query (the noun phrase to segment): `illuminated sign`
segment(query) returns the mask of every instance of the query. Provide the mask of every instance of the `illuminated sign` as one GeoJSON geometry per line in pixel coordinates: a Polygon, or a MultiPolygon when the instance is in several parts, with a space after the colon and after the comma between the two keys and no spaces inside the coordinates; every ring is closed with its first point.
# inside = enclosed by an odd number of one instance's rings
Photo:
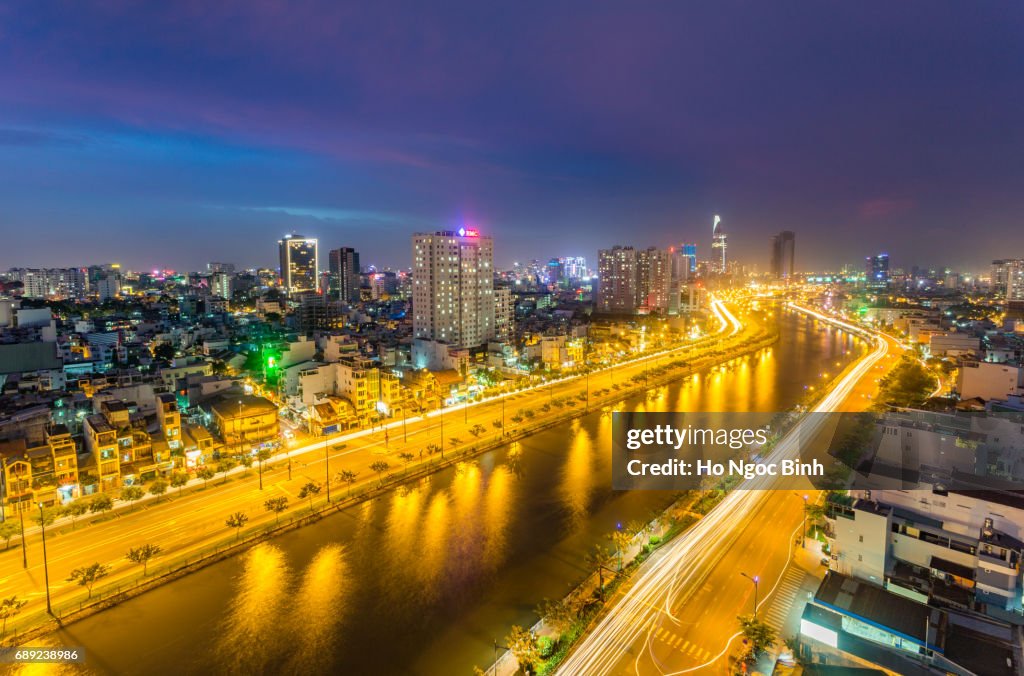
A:
{"type": "Polygon", "coordinates": [[[479,237],[479,231],[474,228],[467,228],[461,227],[456,233],[461,237],[479,237]]]}

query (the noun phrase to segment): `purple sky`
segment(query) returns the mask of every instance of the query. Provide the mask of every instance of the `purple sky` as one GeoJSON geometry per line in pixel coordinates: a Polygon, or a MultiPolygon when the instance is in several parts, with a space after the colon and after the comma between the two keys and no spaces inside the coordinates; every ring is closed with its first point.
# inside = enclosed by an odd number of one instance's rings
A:
{"type": "Polygon", "coordinates": [[[131,267],[198,268],[211,259],[272,267],[277,237],[290,230],[320,237],[322,247],[356,246],[366,264],[409,265],[409,234],[471,222],[496,238],[497,263],[559,255],[586,255],[611,244],[666,245],[695,239],[706,254],[713,214],[721,213],[737,258],[766,267],[770,234],[785,228],[797,231],[797,267],[818,270],[886,250],[896,265],[924,264],[979,268],[993,257],[1024,256],[1024,6],[1019,3],[910,2],[640,3],[605,2],[501,3],[476,2],[268,3],[245,1],[141,3],[110,1],[0,5],[0,267],[84,264],[117,260],[131,267]]]}

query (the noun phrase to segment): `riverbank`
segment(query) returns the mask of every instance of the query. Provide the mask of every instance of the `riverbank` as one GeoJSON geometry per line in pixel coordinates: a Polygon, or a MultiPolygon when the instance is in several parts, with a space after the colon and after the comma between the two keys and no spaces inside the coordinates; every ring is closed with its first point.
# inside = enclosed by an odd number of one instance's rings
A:
{"type": "MultiPolygon", "coordinates": [[[[777,332],[743,336],[743,349],[727,354],[717,354],[682,367],[673,364],[684,361],[679,354],[662,357],[664,363],[649,367],[644,376],[633,380],[624,377],[619,387],[602,393],[591,391],[591,406],[587,407],[581,399],[572,405],[566,399],[560,407],[549,401],[546,416],[527,420],[517,429],[482,437],[453,452],[445,452],[443,460],[436,455],[426,457],[422,463],[413,462],[403,469],[351,489],[332,487],[332,498],[329,504],[324,495],[314,499],[309,510],[302,501],[303,511],[290,516],[282,516],[279,525],[272,514],[261,514],[262,523],[254,523],[256,518],[235,537],[234,531],[226,529],[222,537],[199,548],[174,555],[164,554],[150,563],[154,571],[146,576],[139,573],[117,582],[97,584],[92,597],[74,602],[54,605],[55,619],[47,619],[44,614],[18,619],[18,643],[43,634],[65,624],[75,621],[244,550],[248,547],[317,520],[331,510],[339,511],[413,484],[444,468],[458,465],[503,444],[520,440],[544,430],[564,424],[567,420],[584,415],[598,408],[608,409],[620,401],[636,394],[766,347],[777,340],[777,332]]],[[[544,408],[533,400],[530,405],[540,411],[544,408]]]]}

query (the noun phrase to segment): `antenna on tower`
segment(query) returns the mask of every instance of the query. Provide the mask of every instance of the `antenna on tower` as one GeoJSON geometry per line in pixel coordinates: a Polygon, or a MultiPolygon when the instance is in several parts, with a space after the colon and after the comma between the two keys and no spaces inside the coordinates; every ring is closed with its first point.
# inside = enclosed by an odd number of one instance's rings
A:
{"type": "Polygon", "coordinates": [[[717,234],[717,230],[718,226],[721,221],[721,220],[720,216],[716,214],[714,217],[713,226],[713,235],[717,234]]]}

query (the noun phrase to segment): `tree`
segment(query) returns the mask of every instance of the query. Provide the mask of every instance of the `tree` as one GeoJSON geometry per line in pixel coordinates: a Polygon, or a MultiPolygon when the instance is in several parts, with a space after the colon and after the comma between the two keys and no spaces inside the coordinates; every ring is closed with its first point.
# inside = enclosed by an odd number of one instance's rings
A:
{"type": "Polygon", "coordinates": [[[226,476],[236,465],[235,461],[230,458],[223,458],[218,462],[216,471],[222,475],[222,483],[226,483],[226,476]]]}
{"type": "Polygon", "coordinates": [[[153,544],[145,544],[139,547],[130,548],[126,555],[126,559],[136,564],[143,565],[144,569],[144,577],[148,572],[148,561],[152,558],[160,554],[162,550],[160,546],[153,544]]]}
{"type": "Polygon", "coordinates": [[[240,457],[240,462],[245,468],[244,476],[247,476],[249,471],[254,464],[254,460],[253,456],[249,453],[243,453],[240,457]]]}
{"type": "Polygon", "coordinates": [[[279,525],[279,516],[287,509],[288,503],[288,498],[282,495],[281,497],[271,498],[265,501],[264,504],[266,510],[275,514],[276,521],[279,525]]]}
{"type": "Polygon", "coordinates": [[[213,468],[204,465],[196,471],[196,476],[204,481],[204,490],[208,484],[208,480],[214,477],[216,473],[213,468]]]}
{"type": "Polygon", "coordinates": [[[391,467],[387,462],[382,460],[378,460],[370,465],[370,469],[377,473],[379,478],[379,485],[383,486],[383,474],[391,467]]]}
{"type": "Polygon", "coordinates": [[[604,588],[603,575],[606,570],[610,570],[610,565],[615,561],[615,556],[605,548],[596,544],[594,549],[587,557],[587,563],[597,570],[599,581],[599,595],[603,601],[604,595],[604,588]]]}
{"type": "Polygon", "coordinates": [[[22,532],[20,524],[12,519],[0,523],[0,538],[5,539],[5,552],[9,547],[10,538],[11,539],[22,532]]]}
{"type": "Polygon", "coordinates": [[[16,595],[3,599],[0,603],[0,621],[2,621],[2,627],[0,627],[0,636],[6,635],[6,626],[8,619],[19,614],[22,608],[27,604],[27,600],[19,599],[16,595]]]}
{"type": "Polygon", "coordinates": [[[501,430],[503,426],[500,420],[493,420],[491,424],[497,430],[501,430]]]}
{"type": "Polygon", "coordinates": [[[457,446],[461,444],[461,439],[457,437],[451,437],[449,440],[450,445],[452,448],[456,448],[457,446]]]}
{"type": "Polygon", "coordinates": [[[410,463],[414,460],[415,456],[411,453],[407,452],[402,452],[397,455],[405,463],[406,467],[406,472],[408,471],[408,467],[410,463]]]}
{"type": "Polygon", "coordinates": [[[89,504],[89,511],[92,513],[100,513],[111,510],[113,507],[113,499],[107,494],[98,494],[93,498],[89,504]]]}
{"type": "Polygon", "coordinates": [[[170,480],[170,485],[178,490],[179,496],[183,487],[188,483],[189,479],[187,472],[177,471],[172,473],[170,480]]]}
{"type": "Polygon", "coordinates": [[[169,343],[161,343],[151,350],[154,358],[165,362],[169,362],[175,358],[175,347],[169,343]]]}
{"type": "Polygon", "coordinates": [[[236,540],[239,538],[241,529],[247,524],[249,518],[244,512],[236,512],[229,515],[225,522],[227,527],[236,529],[236,540]]]}
{"type": "Polygon", "coordinates": [[[614,530],[609,536],[616,548],[618,559],[618,568],[621,572],[623,565],[623,555],[630,545],[634,536],[626,530],[614,530]]]}
{"type": "Polygon", "coordinates": [[[158,499],[165,494],[168,488],[168,483],[162,479],[158,479],[149,486],[149,493],[158,499]]]}
{"type": "Polygon", "coordinates": [[[123,488],[120,495],[120,500],[132,503],[143,497],[144,493],[143,489],[139,486],[131,485],[123,488]]]}
{"type": "Polygon", "coordinates": [[[74,530],[77,518],[83,516],[89,509],[89,505],[86,501],[80,500],[76,500],[64,506],[62,510],[63,514],[71,518],[73,528],[74,530]]]}
{"type": "Polygon", "coordinates": [[[299,499],[304,499],[308,497],[311,511],[313,510],[312,503],[313,498],[321,492],[322,486],[316,482],[309,482],[302,486],[298,495],[299,499]]]}
{"type": "Polygon", "coordinates": [[[55,508],[43,508],[41,515],[38,510],[32,512],[32,519],[35,523],[48,526],[52,524],[59,514],[59,509],[55,508]]]}
{"type": "Polygon", "coordinates": [[[522,671],[529,673],[540,659],[537,635],[530,630],[524,629],[517,625],[513,625],[510,634],[505,638],[505,642],[516,661],[522,671]]]}
{"type": "Polygon", "coordinates": [[[349,495],[351,495],[351,488],[356,483],[357,473],[347,470],[343,470],[336,475],[337,479],[342,482],[348,484],[349,488],[349,495]]]}
{"type": "Polygon", "coordinates": [[[537,614],[544,619],[545,623],[555,630],[556,634],[561,634],[571,626],[575,618],[575,613],[571,604],[567,602],[563,599],[554,601],[544,598],[536,609],[537,614]]]}
{"type": "Polygon", "coordinates": [[[66,581],[71,582],[75,582],[81,586],[86,587],[88,591],[88,598],[91,598],[91,593],[96,582],[109,574],[110,568],[109,566],[97,562],[87,566],[75,568],[70,574],[66,581]]]}
{"type": "Polygon", "coordinates": [[[755,661],[767,652],[775,642],[777,638],[776,631],[764,621],[751,615],[737,617],[741,626],[741,631],[748,650],[747,657],[748,661],[755,661]]]}
{"type": "Polygon", "coordinates": [[[482,434],[486,432],[486,428],[479,424],[475,424],[469,431],[473,436],[479,438],[482,434]]]}

